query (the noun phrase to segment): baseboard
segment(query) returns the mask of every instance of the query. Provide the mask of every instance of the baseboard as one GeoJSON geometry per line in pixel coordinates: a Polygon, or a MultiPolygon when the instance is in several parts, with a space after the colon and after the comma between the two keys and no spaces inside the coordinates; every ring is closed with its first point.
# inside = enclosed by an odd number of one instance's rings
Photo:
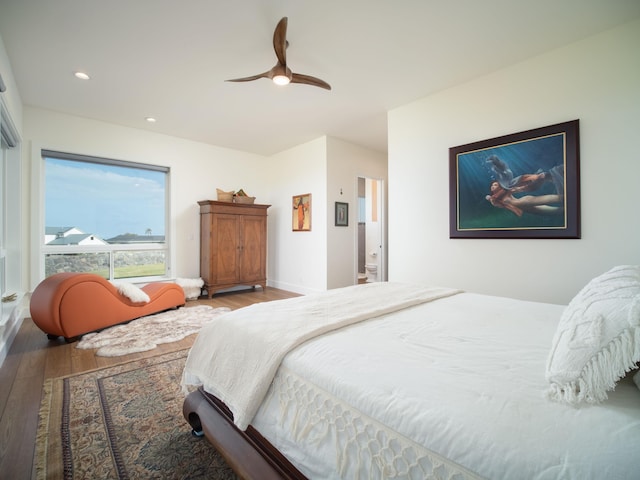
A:
{"type": "Polygon", "coordinates": [[[321,290],[311,289],[297,285],[284,282],[274,281],[267,279],[267,286],[271,286],[271,287],[303,295],[307,295],[320,292],[321,290]]]}

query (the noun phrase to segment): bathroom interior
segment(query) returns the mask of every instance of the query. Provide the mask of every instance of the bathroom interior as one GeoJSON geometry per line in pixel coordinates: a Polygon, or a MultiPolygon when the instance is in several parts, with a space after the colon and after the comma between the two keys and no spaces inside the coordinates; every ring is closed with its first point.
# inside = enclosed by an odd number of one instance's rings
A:
{"type": "Polygon", "coordinates": [[[369,283],[383,280],[381,257],[383,237],[382,232],[381,203],[381,181],[377,179],[358,177],[358,283],[369,283]]]}

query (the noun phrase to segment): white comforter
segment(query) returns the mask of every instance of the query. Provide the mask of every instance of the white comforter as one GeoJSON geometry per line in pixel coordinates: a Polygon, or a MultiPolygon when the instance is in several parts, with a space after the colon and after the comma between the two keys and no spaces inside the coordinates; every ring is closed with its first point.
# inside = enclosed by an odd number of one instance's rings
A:
{"type": "Polygon", "coordinates": [[[268,396],[252,424],[311,479],[450,478],[458,479],[485,478],[495,480],[635,480],[640,478],[640,392],[629,378],[622,380],[604,403],[576,408],[546,400],[545,366],[554,333],[564,306],[463,293],[337,330],[301,345],[285,357],[268,396]]]}
{"type": "Polygon", "coordinates": [[[284,356],[291,350],[304,342],[317,336],[361,321],[455,294],[460,291],[451,289],[385,282],[360,285],[331,290],[323,293],[273,302],[262,303],[231,312],[204,327],[199,334],[190,352],[183,374],[183,386],[197,385],[224,401],[234,415],[234,423],[243,431],[249,425],[260,405],[284,356]]]}

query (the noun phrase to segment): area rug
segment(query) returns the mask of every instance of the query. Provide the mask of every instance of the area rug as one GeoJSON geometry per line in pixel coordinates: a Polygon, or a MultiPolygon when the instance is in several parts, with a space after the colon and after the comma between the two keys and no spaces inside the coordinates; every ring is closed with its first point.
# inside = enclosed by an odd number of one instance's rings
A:
{"type": "Polygon", "coordinates": [[[230,310],[226,307],[215,308],[205,305],[198,305],[191,307],[185,307],[139,318],[128,323],[108,328],[99,332],[84,335],[75,347],[81,349],[97,349],[95,355],[110,357],[151,350],[159,344],[177,341],[199,331],[206,324],[230,310]]]}
{"type": "Polygon", "coordinates": [[[180,381],[188,350],[183,350],[66,377],[50,379],[45,382],[37,435],[34,471],[36,479],[201,479],[224,480],[237,478],[221,457],[205,438],[197,438],[191,434],[191,429],[182,414],[183,394],[180,381]]]}

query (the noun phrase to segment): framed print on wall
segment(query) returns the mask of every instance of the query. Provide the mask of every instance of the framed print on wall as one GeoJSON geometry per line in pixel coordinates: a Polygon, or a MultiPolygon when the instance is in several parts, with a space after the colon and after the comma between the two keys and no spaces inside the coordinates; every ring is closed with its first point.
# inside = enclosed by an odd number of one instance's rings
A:
{"type": "Polygon", "coordinates": [[[348,203],[339,202],[335,202],[335,226],[348,226],[348,203]]]}
{"type": "Polygon", "coordinates": [[[292,201],[293,208],[292,221],[292,231],[311,231],[311,193],[293,196],[292,201]]]}
{"type": "Polygon", "coordinates": [[[579,120],[566,122],[450,148],[449,153],[450,214],[450,238],[580,238],[579,155],[579,120]]]}

